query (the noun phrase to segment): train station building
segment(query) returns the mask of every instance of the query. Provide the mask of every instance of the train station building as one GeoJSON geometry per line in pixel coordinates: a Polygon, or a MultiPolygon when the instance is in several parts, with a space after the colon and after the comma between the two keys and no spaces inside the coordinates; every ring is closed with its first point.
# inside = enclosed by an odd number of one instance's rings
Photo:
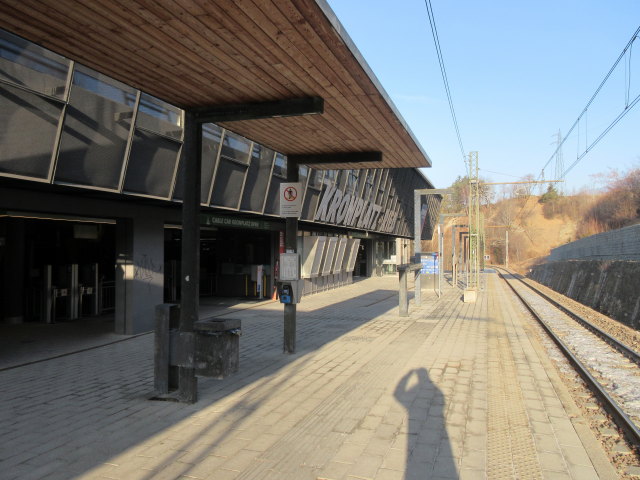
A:
{"type": "MultiPolygon", "coordinates": [[[[152,330],[155,305],[178,301],[181,295],[183,219],[183,202],[195,189],[198,204],[199,296],[271,298],[279,271],[278,254],[283,252],[285,221],[280,215],[280,186],[295,162],[302,198],[297,240],[305,295],[349,284],[356,278],[395,272],[395,265],[411,260],[414,217],[413,190],[434,187],[418,168],[431,166],[430,160],[324,0],[237,2],[182,2],[126,3],[104,0],[83,4],[47,0],[22,2],[4,10],[0,23],[0,186],[0,318],[3,323],[56,322],[113,312],[113,332],[131,334],[152,330]],[[198,183],[185,181],[189,157],[198,157],[198,183]],[[197,139],[189,134],[189,118],[199,119],[197,139]]],[[[422,237],[431,238],[440,198],[432,196],[422,205],[422,237]]]]}

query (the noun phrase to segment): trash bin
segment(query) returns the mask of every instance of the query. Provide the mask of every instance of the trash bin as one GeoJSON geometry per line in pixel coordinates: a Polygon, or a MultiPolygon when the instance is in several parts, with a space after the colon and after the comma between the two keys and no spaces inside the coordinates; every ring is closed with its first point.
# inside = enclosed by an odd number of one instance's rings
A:
{"type": "Polygon", "coordinates": [[[195,365],[196,375],[221,379],[237,371],[239,367],[239,337],[241,333],[241,319],[231,319],[209,318],[194,322],[195,342],[195,365]]]}

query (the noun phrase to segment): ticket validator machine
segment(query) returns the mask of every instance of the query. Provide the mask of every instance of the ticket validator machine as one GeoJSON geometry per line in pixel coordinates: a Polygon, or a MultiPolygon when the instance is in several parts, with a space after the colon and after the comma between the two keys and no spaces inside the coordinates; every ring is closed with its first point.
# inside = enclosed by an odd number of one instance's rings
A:
{"type": "Polygon", "coordinates": [[[282,253],[280,256],[280,277],[278,283],[278,290],[280,302],[284,304],[296,304],[300,302],[303,291],[303,281],[300,276],[299,254],[295,253],[282,253]]]}

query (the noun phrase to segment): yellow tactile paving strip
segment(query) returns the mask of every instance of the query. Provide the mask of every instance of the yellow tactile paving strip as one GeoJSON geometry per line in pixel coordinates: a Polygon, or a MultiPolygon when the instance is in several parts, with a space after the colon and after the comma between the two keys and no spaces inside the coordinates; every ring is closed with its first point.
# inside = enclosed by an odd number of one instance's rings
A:
{"type": "Polygon", "coordinates": [[[488,439],[487,458],[487,479],[510,479],[515,478],[542,479],[542,473],[525,406],[523,397],[517,377],[516,366],[504,321],[502,306],[497,301],[497,295],[490,295],[489,300],[489,327],[488,331],[489,339],[488,439]]]}

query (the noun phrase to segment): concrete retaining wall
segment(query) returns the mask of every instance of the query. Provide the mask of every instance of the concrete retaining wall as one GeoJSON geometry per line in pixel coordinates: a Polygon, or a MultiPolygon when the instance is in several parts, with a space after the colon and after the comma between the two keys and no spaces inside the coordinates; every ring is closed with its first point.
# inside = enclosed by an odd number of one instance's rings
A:
{"type": "Polygon", "coordinates": [[[601,233],[572,242],[553,249],[547,260],[551,262],[569,260],[573,259],[584,260],[629,260],[640,261],[640,224],[619,229],[601,233]]]}
{"type": "Polygon", "coordinates": [[[547,263],[533,267],[530,277],[554,290],[607,315],[633,328],[640,330],[640,262],[632,261],[572,260],[547,263]]]}

